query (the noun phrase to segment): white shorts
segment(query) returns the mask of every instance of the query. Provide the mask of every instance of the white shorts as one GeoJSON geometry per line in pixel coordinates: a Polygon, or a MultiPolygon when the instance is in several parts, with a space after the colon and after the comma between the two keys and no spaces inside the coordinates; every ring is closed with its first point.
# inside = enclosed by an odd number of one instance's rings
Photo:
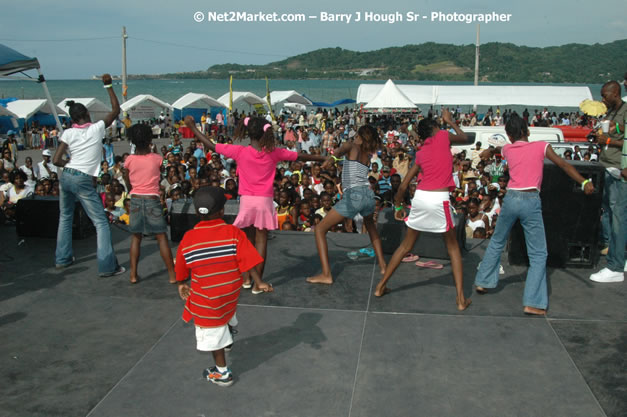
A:
{"type": "Polygon", "coordinates": [[[228,324],[224,326],[213,328],[209,328],[196,326],[195,330],[197,342],[197,350],[202,351],[214,351],[219,350],[233,343],[233,339],[229,330],[229,325],[233,327],[237,326],[238,322],[235,313],[228,324]]]}
{"type": "Polygon", "coordinates": [[[430,191],[416,190],[415,194],[411,202],[411,210],[408,217],[405,221],[407,226],[418,231],[437,233],[443,233],[454,228],[453,220],[453,212],[450,203],[449,191],[430,191]]]}

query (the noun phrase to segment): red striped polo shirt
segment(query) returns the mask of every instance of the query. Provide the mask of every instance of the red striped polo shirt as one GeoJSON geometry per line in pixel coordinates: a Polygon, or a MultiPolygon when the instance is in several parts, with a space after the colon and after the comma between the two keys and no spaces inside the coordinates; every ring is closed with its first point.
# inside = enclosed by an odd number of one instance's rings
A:
{"type": "Polygon", "coordinates": [[[176,260],[176,277],[178,281],[187,280],[191,276],[191,290],[183,312],[183,319],[187,322],[193,319],[196,326],[213,328],[226,325],[235,313],[242,283],[241,273],[249,270],[263,260],[246,236],[239,228],[227,224],[221,219],[201,221],[193,229],[186,232],[178,248],[176,260]]]}

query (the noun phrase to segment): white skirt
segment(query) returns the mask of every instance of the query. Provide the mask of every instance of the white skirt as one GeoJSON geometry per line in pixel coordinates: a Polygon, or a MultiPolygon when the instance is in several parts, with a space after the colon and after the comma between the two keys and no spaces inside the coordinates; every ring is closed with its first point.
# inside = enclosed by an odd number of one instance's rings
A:
{"type": "Polygon", "coordinates": [[[215,328],[200,327],[196,325],[195,329],[197,344],[197,350],[202,351],[214,351],[219,350],[233,343],[232,336],[229,329],[229,325],[233,327],[237,326],[238,322],[235,313],[227,325],[215,328]]]}
{"type": "Polygon", "coordinates": [[[407,226],[417,231],[437,233],[443,233],[454,228],[453,220],[453,213],[450,202],[449,191],[430,191],[416,190],[415,194],[411,202],[411,211],[405,221],[407,226]]]}

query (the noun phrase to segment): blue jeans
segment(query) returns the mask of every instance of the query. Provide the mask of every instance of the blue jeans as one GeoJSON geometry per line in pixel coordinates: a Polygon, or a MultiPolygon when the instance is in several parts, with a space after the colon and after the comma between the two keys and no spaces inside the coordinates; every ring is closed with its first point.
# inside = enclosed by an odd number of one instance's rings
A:
{"type": "Polygon", "coordinates": [[[113,249],[110,228],[102,202],[93,185],[92,177],[73,169],[64,169],[60,177],[60,214],[57,238],[56,257],[55,264],[60,265],[67,265],[72,263],[73,256],[72,243],[72,228],[75,205],[75,201],[78,200],[95,226],[97,233],[97,254],[99,274],[108,275],[118,270],[118,263],[113,249]]]}
{"type": "Polygon", "coordinates": [[[615,272],[623,272],[625,263],[625,249],[627,233],[627,183],[625,183],[606,172],[603,198],[602,202],[603,212],[601,224],[602,228],[602,237],[609,245],[609,250],[607,256],[607,268],[615,272]]]}
{"type": "Polygon", "coordinates": [[[518,218],[521,223],[524,231],[530,266],[527,274],[522,305],[542,309],[546,309],[548,305],[548,298],[546,276],[547,247],[539,193],[535,192],[523,192],[512,190],[508,190],[504,200],[494,233],[491,239],[475,279],[475,285],[485,288],[495,288],[498,282],[500,258],[512,227],[518,218]]]}

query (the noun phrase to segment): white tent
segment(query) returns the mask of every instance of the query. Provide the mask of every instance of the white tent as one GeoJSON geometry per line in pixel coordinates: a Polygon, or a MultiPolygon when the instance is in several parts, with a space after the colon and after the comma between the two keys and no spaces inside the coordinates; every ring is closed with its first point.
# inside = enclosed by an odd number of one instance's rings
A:
{"type": "Polygon", "coordinates": [[[307,106],[311,106],[312,102],[294,90],[286,90],[284,91],[273,91],[270,93],[271,101],[271,105],[274,106],[281,103],[287,102],[292,103],[296,103],[301,104],[307,106]]]}
{"type": "Polygon", "coordinates": [[[6,108],[0,105],[0,116],[6,116],[17,119],[18,118],[20,118],[17,115],[6,108]]]}
{"type": "Polygon", "coordinates": [[[224,105],[219,101],[205,94],[194,93],[190,92],[181,97],[172,104],[172,107],[177,109],[190,108],[199,108],[224,107],[224,105]]]}
{"type": "MultiPolygon", "coordinates": [[[[50,103],[47,99],[29,99],[27,100],[18,100],[7,103],[7,109],[18,117],[27,120],[29,119],[39,112],[50,114],[55,114],[50,103]]],[[[62,109],[55,105],[56,114],[67,115],[62,109]]]]}
{"type": "MultiPolygon", "coordinates": [[[[244,103],[251,106],[257,104],[266,105],[267,103],[264,99],[250,92],[237,92],[233,91],[233,106],[244,103]]],[[[229,108],[229,93],[227,92],[217,100],[222,103],[224,107],[229,108]]]]}
{"type": "Polygon", "coordinates": [[[395,85],[393,81],[389,79],[372,100],[367,103],[363,108],[374,109],[415,109],[416,105],[395,85]]]}
{"type": "Polygon", "coordinates": [[[127,112],[132,120],[143,119],[148,119],[156,117],[160,111],[169,110],[171,109],[171,105],[151,95],[143,94],[134,97],[131,99],[120,105],[122,111],[127,112]]]}
{"type": "Polygon", "coordinates": [[[302,112],[306,111],[306,106],[300,103],[293,103],[288,102],[284,103],[283,107],[289,109],[293,111],[302,112]]]}
{"type": "MultiPolygon", "coordinates": [[[[478,86],[466,85],[408,85],[398,84],[397,88],[415,104],[446,105],[518,105],[552,107],[578,107],[580,102],[585,99],[592,99],[592,95],[588,87],[550,86],[514,86],[482,85],[478,86]]],[[[357,103],[370,103],[384,86],[380,84],[360,84],[357,94],[357,103]]]]}
{"type": "Polygon", "coordinates": [[[69,115],[69,107],[65,105],[67,101],[72,101],[83,104],[89,111],[92,122],[103,120],[111,111],[111,107],[106,105],[101,101],[95,98],[66,98],[57,104],[62,109],[69,115]]]}

